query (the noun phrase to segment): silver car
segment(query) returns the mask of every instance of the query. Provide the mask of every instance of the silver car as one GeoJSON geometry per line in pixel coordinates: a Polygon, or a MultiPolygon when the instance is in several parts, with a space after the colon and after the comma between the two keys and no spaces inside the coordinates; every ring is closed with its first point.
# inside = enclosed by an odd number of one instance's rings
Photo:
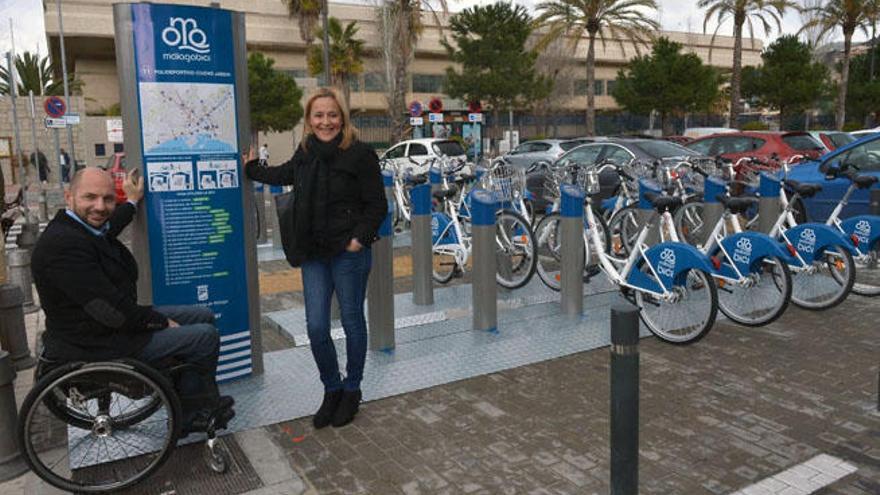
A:
{"type": "Polygon", "coordinates": [[[534,163],[542,161],[552,163],[566,152],[582,144],[593,142],[594,138],[563,139],[546,139],[529,141],[522,143],[509,153],[502,157],[509,163],[516,166],[527,168],[534,163]]]}

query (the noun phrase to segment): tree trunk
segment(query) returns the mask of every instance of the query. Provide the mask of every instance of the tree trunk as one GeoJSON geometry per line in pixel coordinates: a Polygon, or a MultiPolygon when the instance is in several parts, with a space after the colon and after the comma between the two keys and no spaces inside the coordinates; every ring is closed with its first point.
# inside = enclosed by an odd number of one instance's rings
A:
{"type": "Polygon", "coordinates": [[[673,134],[674,130],[672,126],[672,120],[666,112],[660,112],[661,132],[663,136],[668,136],[673,134]]]}
{"type": "Polygon", "coordinates": [[[594,86],[595,76],[595,42],[596,32],[589,32],[589,36],[587,58],[586,62],[587,94],[586,121],[586,136],[595,136],[595,90],[594,86]]]}
{"type": "Polygon", "coordinates": [[[397,16],[398,31],[397,36],[398,42],[395,51],[393,73],[393,81],[388,81],[392,86],[390,107],[388,111],[391,122],[391,142],[395,143],[405,139],[407,131],[407,116],[406,87],[408,67],[411,56],[410,32],[412,28],[411,23],[410,4],[408,0],[401,0],[398,5],[399,9],[397,16]]]}
{"type": "Polygon", "coordinates": [[[738,128],[738,119],[740,112],[740,105],[742,58],[742,30],[746,15],[737,13],[734,18],[734,39],[733,62],[730,89],[730,110],[728,123],[728,127],[734,128],[738,128]]]}
{"type": "Polygon", "coordinates": [[[845,110],[847,90],[851,49],[851,41],[854,29],[846,29],[844,32],[844,56],[841,69],[841,78],[839,88],[838,98],[836,107],[836,130],[842,131],[845,121],[845,110]]]}
{"type": "MultiPolygon", "coordinates": [[[[873,83],[875,72],[875,59],[876,37],[876,22],[872,22],[872,35],[870,45],[870,50],[869,81],[873,83]]],[[[864,125],[866,128],[871,127],[874,125],[872,112],[867,112],[864,125]]]]}
{"type": "Polygon", "coordinates": [[[500,138],[503,134],[502,129],[500,123],[500,118],[499,113],[497,109],[497,104],[492,104],[492,119],[493,121],[492,132],[495,143],[496,149],[500,138]]]}

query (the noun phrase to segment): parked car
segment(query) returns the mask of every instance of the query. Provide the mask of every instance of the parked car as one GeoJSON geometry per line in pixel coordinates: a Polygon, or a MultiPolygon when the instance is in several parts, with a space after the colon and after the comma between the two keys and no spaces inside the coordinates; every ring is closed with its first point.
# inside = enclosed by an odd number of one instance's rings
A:
{"type": "Polygon", "coordinates": [[[857,138],[848,133],[840,131],[822,130],[815,130],[811,131],[808,131],[811,136],[818,141],[825,147],[827,151],[832,151],[856,140],[857,138]]]}
{"type": "Polygon", "coordinates": [[[824,146],[807,132],[799,131],[787,132],[749,131],[738,131],[730,133],[715,134],[697,139],[685,145],[687,147],[703,155],[724,158],[735,162],[744,157],[754,157],[766,161],[786,160],[794,155],[803,155],[809,158],[817,158],[822,155],[825,150],[824,146]]]}
{"type": "Polygon", "coordinates": [[[504,160],[509,163],[516,166],[526,168],[537,162],[543,161],[552,162],[561,156],[567,151],[579,145],[597,140],[599,138],[575,138],[566,140],[560,139],[547,139],[527,141],[522,143],[514,149],[503,156],[504,160]]]}
{"type": "Polygon", "coordinates": [[[116,198],[116,202],[118,205],[127,201],[127,197],[122,186],[125,180],[127,172],[125,165],[125,152],[117,152],[110,156],[104,167],[104,169],[108,171],[114,179],[116,198]]]}
{"type": "Polygon", "coordinates": [[[414,174],[420,174],[428,171],[430,161],[441,156],[445,156],[462,161],[467,161],[466,152],[460,143],[454,140],[433,138],[424,138],[403,141],[391,147],[383,153],[380,159],[385,160],[390,160],[401,170],[409,169],[414,174]]]}
{"type": "MultiPolygon", "coordinates": [[[[591,165],[596,163],[610,161],[622,165],[638,162],[654,166],[660,163],[688,159],[701,159],[705,161],[704,165],[709,166],[713,164],[711,159],[680,145],[665,140],[622,138],[609,138],[604,141],[582,145],[568,151],[547,167],[541,167],[531,172],[527,177],[527,187],[536,196],[535,205],[536,211],[543,211],[549,199],[545,198],[544,181],[548,170],[565,165],[566,162],[574,162],[584,165],[591,165]]],[[[600,174],[600,188],[599,199],[604,199],[615,194],[620,177],[613,171],[609,170],[600,174]]]]}
{"type": "MultiPolygon", "coordinates": [[[[826,172],[832,163],[837,162],[841,168],[854,170],[861,174],[880,176],[880,134],[875,134],[866,138],[850,143],[824,155],[819,159],[801,163],[791,168],[788,178],[801,182],[816,183],[822,185],[822,190],[812,197],[801,200],[807,219],[813,221],[824,222],[829,216],[850,185],[849,179],[841,178],[826,181],[826,172]]],[[[857,189],[850,198],[848,204],[841,212],[841,219],[857,215],[869,213],[869,190],[857,189]]],[[[875,184],[873,188],[880,187],[875,184]]]]}
{"type": "Polygon", "coordinates": [[[853,131],[849,133],[857,139],[876,134],[880,134],[880,127],[874,127],[876,128],[865,129],[853,131]]]}

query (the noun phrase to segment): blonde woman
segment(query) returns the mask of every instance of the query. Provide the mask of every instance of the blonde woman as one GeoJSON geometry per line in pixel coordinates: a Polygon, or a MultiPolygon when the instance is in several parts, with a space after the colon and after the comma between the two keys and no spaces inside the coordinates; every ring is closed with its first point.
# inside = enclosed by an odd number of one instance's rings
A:
{"type": "Polygon", "coordinates": [[[246,172],[251,179],[274,185],[294,185],[294,212],[288,232],[293,232],[292,238],[285,239],[285,253],[292,266],[301,266],[303,282],[308,336],[324,389],[324,399],[313,419],[314,428],[345,426],[355,418],[361,398],[360,384],[362,380],[367,344],[367,332],[364,311],[365,292],[371,263],[370,245],[377,237],[377,231],[387,212],[387,206],[377,155],[371,147],[357,140],[357,135],[344,102],[333,88],[321,88],[306,102],[303,138],[292,159],[277,167],[261,166],[254,150],[249,153],[246,172]],[[347,363],[345,376],[341,377],[335,348],[330,335],[330,303],[334,292],[338,300],[346,342],[347,363]]]}

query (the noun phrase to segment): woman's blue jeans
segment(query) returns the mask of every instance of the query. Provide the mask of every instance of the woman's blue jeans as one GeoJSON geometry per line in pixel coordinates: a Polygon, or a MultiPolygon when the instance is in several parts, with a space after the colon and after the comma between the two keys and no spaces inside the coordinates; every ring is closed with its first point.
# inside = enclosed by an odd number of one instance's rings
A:
{"type": "Polygon", "coordinates": [[[344,252],[332,258],[305,261],[301,267],[303,283],[308,336],[310,340],[312,353],[317,365],[325,391],[345,390],[358,390],[362,381],[367,345],[367,331],[364,309],[367,283],[372,259],[369,247],[356,252],[344,252]],[[331,297],[336,292],[341,314],[341,322],[345,333],[347,362],[345,380],[340,375],[336,350],[330,334],[330,313],[331,297]]]}

